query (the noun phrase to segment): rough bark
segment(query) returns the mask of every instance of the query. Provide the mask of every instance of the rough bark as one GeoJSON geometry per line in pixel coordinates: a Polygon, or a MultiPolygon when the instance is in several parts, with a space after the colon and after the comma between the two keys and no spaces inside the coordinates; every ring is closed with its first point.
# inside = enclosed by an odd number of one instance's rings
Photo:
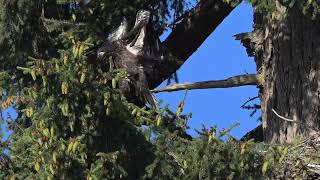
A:
{"type": "Polygon", "coordinates": [[[257,69],[263,78],[263,82],[260,88],[260,94],[264,136],[265,142],[291,142],[295,137],[300,136],[308,137],[319,130],[320,112],[320,20],[314,21],[302,14],[301,10],[295,7],[288,9],[277,2],[277,11],[270,16],[263,15],[255,13],[255,30],[251,33],[237,35],[237,39],[240,39],[247,48],[248,55],[254,55],[257,66],[257,69]],[[274,113],[275,110],[279,115],[294,121],[287,121],[274,113]]]}

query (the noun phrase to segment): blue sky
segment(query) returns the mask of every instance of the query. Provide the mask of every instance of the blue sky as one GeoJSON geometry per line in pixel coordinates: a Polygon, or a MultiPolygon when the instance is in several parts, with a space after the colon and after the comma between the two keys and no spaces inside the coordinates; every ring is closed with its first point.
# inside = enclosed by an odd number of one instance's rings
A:
{"type": "MultiPolygon", "coordinates": [[[[254,59],[247,56],[245,49],[238,41],[234,40],[234,35],[239,33],[252,31],[253,21],[253,10],[250,4],[245,3],[241,3],[220,25],[207,39],[201,46],[178,71],[179,83],[224,79],[236,75],[247,73],[256,73],[254,59]]],[[[227,128],[239,121],[241,125],[233,130],[231,134],[238,138],[243,136],[247,132],[259,125],[257,119],[261,116],[260,112],[256,113],[253,117],[250,117],[250,111],[239,108],[243,103],[251,97],[257,96],[258,90],[255,86],[242,87],[223,89],[192,90],[188,92],[185,106],[184,113],[193,113],[193,118],[189,120],[189,133],[194,136],[196,135],[194,128],[201,129],[203,124],[207,127],[218,125],[219,128],[227,128]]],[[[157,99],[162,99],[164,104],[169,104],[172,109],[175,109],[184,96],[184,91],[178,92],[167,92],[156,94],[157,99]]],[[[166,86],[165,81],[160,87],[166,86]]]]}
{"type": "MultiPolygon", "coordinates": [[[[252,58],[248,58],[244,48],[239,41],[235,41],[233,36],[239,33],[252,31],[253,17],[253,10],[250,4],[242,3],[234,10],[207,39],[202,45],[179,70],[178,73],[180,83],[224,79],[236,75],[247,73],[255,73],[256,71],[254,60],[252,58]]],[[[184,113],[193,113],[193,118],[189,120],[189,134],[196,136],[194,129],[201,129],[203,124],[207,127],[218,125],[219,128],[227,128],[237,122],[242,124],[233,130],[231,134],[238,138],[242,137],[245,133],[258,126],[257,120],[260,116],[260,112],[250,118],[250,111],[239,108],[243,103],[251,97],[257,96],[258,90],[255,86],[223,89],[192,90],[188,92],[185,106],[184,113]]],[[[184,91],[178,92],[167,92],[156,94],[157,99],[162,99],[164,104],[169,104],[172,109],[175,109],[184,96],[184,91]]],[[[5,117],[8,112],[13,116],[16,116],[12,108],[2,113],[5,117]]],[[[166,85],[165,81],[160,87],[166,85]]]]}

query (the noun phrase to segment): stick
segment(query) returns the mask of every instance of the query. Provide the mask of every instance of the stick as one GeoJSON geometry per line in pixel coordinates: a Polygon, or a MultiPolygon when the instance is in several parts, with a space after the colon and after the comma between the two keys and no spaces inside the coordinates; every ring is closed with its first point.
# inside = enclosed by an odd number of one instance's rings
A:
{"type": "Polygon", "coordinates": [[[302,123],[291,119],[286,118],[280,115],[273,109],[272,108],[272,112],[277,116],[282,119],[286,121],[298,123],[302,123]]]}
{"type": "Polygon", "coordinates": [[[231,77],[227,79],[221,80],[206,81],[191,83],[180,84],[170,85],[162,89],[155,89],[150,91],[154,93],[165,92],[169,92],[183,90],[201,89],[218,88],[224,88],[235,87],[251,85],[257,85],[260,83],[256,74],[243,74],[245,75],[240,75],[231,77]]]}

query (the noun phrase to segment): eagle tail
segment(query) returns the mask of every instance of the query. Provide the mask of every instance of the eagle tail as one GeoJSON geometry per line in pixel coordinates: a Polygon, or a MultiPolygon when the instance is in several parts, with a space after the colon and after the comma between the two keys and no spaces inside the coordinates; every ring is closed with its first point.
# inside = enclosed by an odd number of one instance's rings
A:
{"type": "Polygon", "coordinates": [[[147,83],[146,77],[143,70],[143,69],[142,65],[139,69],[139,79],[136,83],[136,86],[138,90],[139,93],[140,91],[140,96],[141,98],[144,102],[149,104],[154,110],[158,109],[158,104],[155,98],[150,91],[148,85],[148,81],[147,83]]]}

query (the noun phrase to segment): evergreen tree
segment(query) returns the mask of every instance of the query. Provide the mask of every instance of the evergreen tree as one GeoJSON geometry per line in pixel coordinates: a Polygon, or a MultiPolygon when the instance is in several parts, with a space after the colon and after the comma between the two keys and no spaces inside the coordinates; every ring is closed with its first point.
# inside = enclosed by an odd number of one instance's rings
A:
{"type": "MultiPolygon", "coordinates": [[[[235,1],[201,1],[190,11],[186,0],[156,0],[112,1],[106,0],[98,1],[40,0],[36,1],[18,0],[0,0],[0,93],[1,109],[12,107],[17,110],[18,118],[1,119],[1,124],[6,122],[12,133],[0,146],[0,178],[7,179],[187,179],[287,178],[294,173],[296,178],[312,177],[320,174],[307,165],[319,163],[319,159],[314,160],[308,155],[317,153],[319,148],[311,139],[302,141],[296,140],[293,144],[284,146],[256,143],[251,140],[241,142],[228,135],[231,128],[217,133],[216,127],[199,131],[199,137],[192,139],[186,133],[186,123],[190,115],[181,115],[184,99],[176,112],[172,112],[167,108],[155,110],[133,103],[132,99],[124,96],[118,88],[117,83],[126,76],[125,69],[114,69],[112,57],[102,60],[96,59],[96,51],[106,39],[110,31],[119,25],[124,15],[133,24],[136,12],[141,9],[152,10],[152,23],[155,29],[155,35],[159,36],[168,27],[173,28],[172,34],[162,44],[165,48],[165,59],[162,66],[147,73],[154,74],[148,78],[149,88],[154,88],[178,69],[239,2],[235,1]],[[167,20],[173,12],[174,23],[170,24],[167,20]],[[314,147],[314,149],[301,149],[301,145],[314,147]],[[188,48],[179,48],[183,44],[188,48]],[[187,35],[191,38],[180,38],[187,35]]],[[[288,17],[280,11],[284,7],[288,8],[289,15],[306,13],[304,21],[310,25],[318,21],[319,4],[315,1],[264,1],[251,1],[256,10],[256,18],[263,13],[268,15],[261,19],[256,19],[256,31],[275,22],[277,27],[281,21],[275,17],[288,17]]],[[[266,75],[267,68],[261,74],[242,77],[251,82],[235,81],[242,85],[251,85],[259,83],[267,88],[271,81],[266,75]]],[[[240,37],[248,48],[253,51],[257,59],[261,58],[257,48],[248,46],[245,41],[252,38],[246,34],[240,37]]],[[[312,43],[315,50],[314,58],[319,58],[316,29],[312,29],[316,38],[312,43]]],[[[319,64],[314,60],[315,66],[319,68],[319,64]]],[[[311,107],[317,107],[319,100],[311,107]]],[[[314,76],[316,83],[319,76],[314,76]]],[[[263,116],[264,124],[267,116],[263,116]]],[[[262,51],[268,55],[269,51],[262,51]]]]}

